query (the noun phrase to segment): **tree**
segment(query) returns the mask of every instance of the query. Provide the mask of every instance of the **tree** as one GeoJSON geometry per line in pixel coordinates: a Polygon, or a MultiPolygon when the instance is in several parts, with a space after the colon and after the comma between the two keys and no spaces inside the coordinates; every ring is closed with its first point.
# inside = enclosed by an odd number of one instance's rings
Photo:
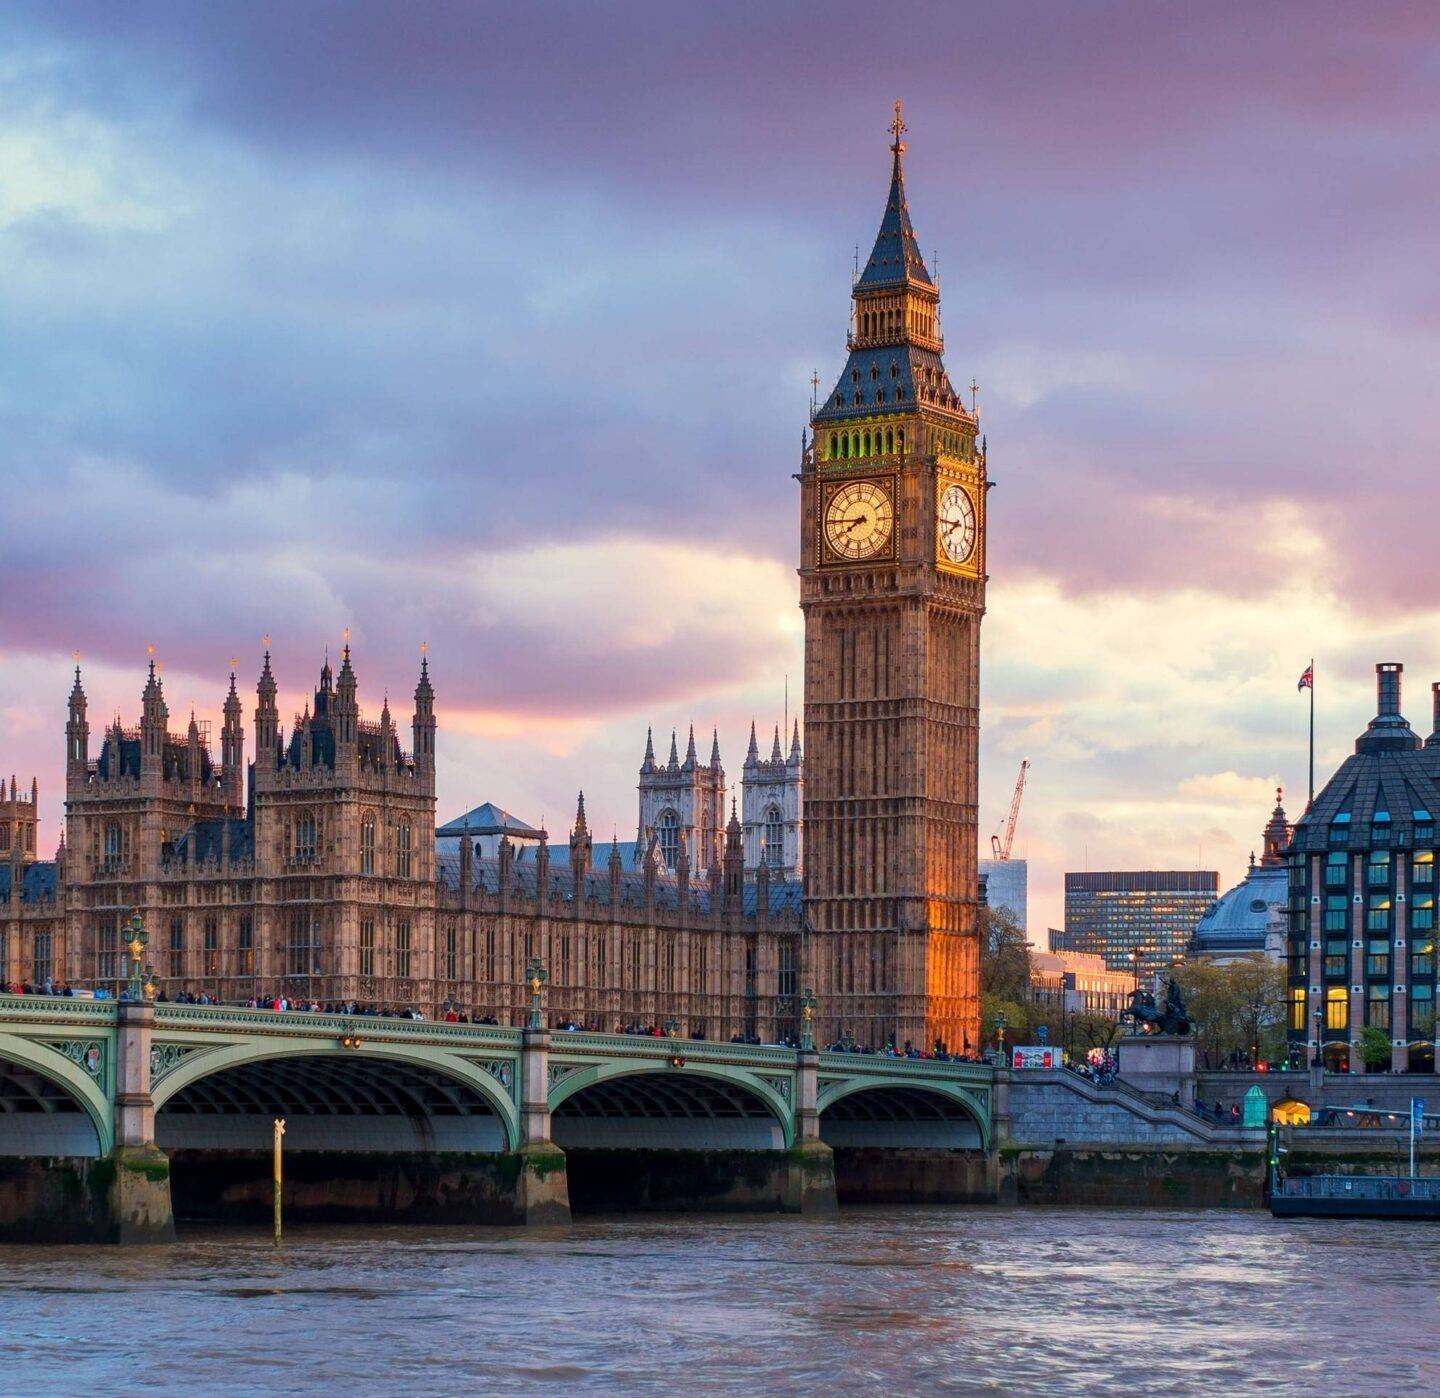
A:
{"type": "Polygon", "coordinates": [[[1374,1025],[1367,1025],[1362,1030],[1360,1042],[1360,1055],[1367,1069],[1378,1069],[1387,1068],[1392,1061],[1390,1037],[1386,1031],[1374,1025]]]}
{"type": "Polygon", "coordinates": [[[1173,974],[1182,991],[1204,1067],[1220,1067],[1233,1055],[1274,1059],[1282,1049],[1286,986],[1284,970],[1257,952],[1223,965],[1204,958],[1174,968],[1173,974]]]}
{"type": "Polygon", "coordinates": [[[1005,1000],[1022,1003],[1029,999],[1031,986],[1031,966],[1030,949],[1023,930],[1010,913],[1002,909],[981,908],[978,920],[978,930],[980,941],[980,978],[983,991],[1005,1000]]]}

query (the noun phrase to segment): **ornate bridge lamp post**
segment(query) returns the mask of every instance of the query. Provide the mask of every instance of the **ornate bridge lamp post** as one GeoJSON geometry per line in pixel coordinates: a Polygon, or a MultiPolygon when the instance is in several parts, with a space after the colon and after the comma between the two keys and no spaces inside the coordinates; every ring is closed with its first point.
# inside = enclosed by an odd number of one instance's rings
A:
{"type": "Polygon", "coordinates": [[[997,1028],[997,1066],[1004,1066],[1005,1056],[1004,1036],[1007,1022],[1004,1012],[1000,1010],[997,1014],[996,1022],[997,1028]]]}
{"type": "Polygon", "coordinates": [[[679,1024],[677,1020],[673,1018],[669,1018],[664,1023],[664,1029],[666,1034],[669,1039],[673,1040],[679,1038],[679,1024]]]}
{"type": "Polygon", "coordinates": [[[802,992],[799,1002],[801,1017],[799,1048],[803,1051],[813,1051],[815,1047],[813,1033],[813,1018],[817,1000],[812,989],[807,986],[802,992]]]}
{"type": "Polygon", "coordinates": [[[148,942],[148,936],[138,911],[133,914],[125,930],[125,944],[129,953],[130,967],[128,993],[130,1000],[138,1002],[151,998],[154,994],[153,967],[144,964],[143,955],[148,942]]]}
{"type": "Polygon", "coordinates": [[[530,1006],[527,1026],[532,1029],[542,1028],[542,1012],[541,991],[548,979],[548,972],[538,956],[529,958],[526,968],[526,976],[530,990],[530,1006]]]}

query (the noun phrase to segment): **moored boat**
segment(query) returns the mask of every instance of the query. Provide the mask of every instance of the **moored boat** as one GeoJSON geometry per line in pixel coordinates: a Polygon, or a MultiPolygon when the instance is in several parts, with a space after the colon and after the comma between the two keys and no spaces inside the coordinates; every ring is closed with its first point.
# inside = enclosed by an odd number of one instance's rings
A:
{"type": "Polygon", "coordinates": [[[1416,1219],[1440,1219],[1440,1177],[1319,1174],[1303,1176],[1288,1176],[1273,1180],[1269,1198],[1270,1211],[1276,1217],[1326,1217],[1416,1219]]]}

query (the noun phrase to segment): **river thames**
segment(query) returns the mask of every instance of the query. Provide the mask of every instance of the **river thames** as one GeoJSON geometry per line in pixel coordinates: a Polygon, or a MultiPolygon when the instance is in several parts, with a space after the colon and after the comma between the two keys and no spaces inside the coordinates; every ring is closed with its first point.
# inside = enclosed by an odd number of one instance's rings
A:
{"type": "Polygon", "coordinates": [[[1259,1212],[859,1209],[822,1223],[782,1217],[633,1217],[586,1221],[562,1232],[297,1229],[278,1253],[264,1233],[186,1229],[173,1250],[0,1248],[0,1382],[6,1392],[53,1393],[145,1384],[163,1392],[511,1390],[546,1385],[595,1390],[984,1390],[1048,1392],[1119,1388],[1238,1392],[1433,1393],[1440,1384],[1440,1227],[1423,1224],[1272,1220],[1259,1212]]]}

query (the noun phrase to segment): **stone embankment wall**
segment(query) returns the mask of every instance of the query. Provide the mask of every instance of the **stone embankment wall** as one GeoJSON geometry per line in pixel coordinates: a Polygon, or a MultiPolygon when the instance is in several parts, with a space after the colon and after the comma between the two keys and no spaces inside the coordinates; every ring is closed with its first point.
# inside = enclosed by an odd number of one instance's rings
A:
{"type": "Polygon", "coordinates": [[[1255,1207],[1262,1203],[1266,1163],[1266,1132],[1215,1126],[1183,1107],[1155,1101],[1121,1084],[1105,1089],[1068,1071],[1002,1073],[997,1083],[998,1187],[1000,1202],[1041,1204],[1156,1205],[1187,1207],[1255,1207]]]}
{"type": "Polygon", "coordinates": [[[1411,1097],[1426,1101],[1428,1111],[1440,1110],[1440,1076],[1429,1074],[1322,1074],[1299,1070],[1267,1073],[1202,1071],[1197,1074],[1197,1098],[1208,1106],[1219,1100],[1227,1109],[1231,1103],[1240,1103],[1251,1086],[1259,1086],[1271,1103],[1287,1098],[1299,1100],[1313,1107],[1347,1107],[1369,1103],[1379,1110],[1407,1112],[1411,1097]]]}

